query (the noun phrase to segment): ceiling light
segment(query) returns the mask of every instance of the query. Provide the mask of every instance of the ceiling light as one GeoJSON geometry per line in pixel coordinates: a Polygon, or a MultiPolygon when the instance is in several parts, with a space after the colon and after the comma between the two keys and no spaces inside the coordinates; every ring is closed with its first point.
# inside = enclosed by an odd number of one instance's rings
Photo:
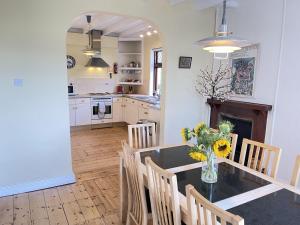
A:
{"type": "Polygon", "coordinates": [[[231,33],[227,31],[226,16],[226,0],[224,0],[223,3],[223,13],[222,22],[215,36],[203,39],[200,40],[195,43],[201,46],[202,46],[203,50],[209,51],[211,53],[231,53],[238,50],[247,45],[249,45],[248,41],[237,37],[231,36],[231,33]]]}
{"type": "Polygon", "coordinates": [[[149,24],[148,28],[152,28],[151,24],[150,26],[149,24]]]}
{"type": "Polygon", "coordinates": [[[153,33],[157,34],[159,32],[157,30],[153,30],[153,33]]]}
{"type": "Polygon", "coordinates": [[[153,35],[152,34],[149,30],[146,34],[149,36],[153,35]]]}
{"type": "Polygon", "coordinates": [[[142,38],[145,36],[142,34],[140,34],[139,37],[142,38]]]}

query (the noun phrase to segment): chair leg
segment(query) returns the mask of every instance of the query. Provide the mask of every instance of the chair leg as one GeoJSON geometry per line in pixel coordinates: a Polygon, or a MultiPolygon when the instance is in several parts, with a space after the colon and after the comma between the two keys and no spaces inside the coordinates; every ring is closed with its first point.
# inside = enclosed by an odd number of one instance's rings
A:
{"type": "Polygon", "coordinates": [[[126,225],[130,225],[130,213],[128,212],[127,214],[126,225]]]}

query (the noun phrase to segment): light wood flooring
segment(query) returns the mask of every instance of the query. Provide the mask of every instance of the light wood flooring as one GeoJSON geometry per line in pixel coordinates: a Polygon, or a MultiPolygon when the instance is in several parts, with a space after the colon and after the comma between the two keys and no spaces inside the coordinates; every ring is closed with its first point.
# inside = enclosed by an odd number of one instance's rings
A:
{"type": "Polygon", "coordinates": [[[119,183],[118,170],[119,160],[118,153],[121,149],[121,145],[120,141],[127,138],[127,134],[126,127],[115,127],[113,128],[97,129],[91,130],[87,129],[83,130],[75,130],[71,131],[72,149],[73,167],[77,180],[76,184],[62,186],[38,191],[0,198],[0,225],[6,225],[10,224],[19,225],[99,225],[108,225],[119,224],[119,183]]]}

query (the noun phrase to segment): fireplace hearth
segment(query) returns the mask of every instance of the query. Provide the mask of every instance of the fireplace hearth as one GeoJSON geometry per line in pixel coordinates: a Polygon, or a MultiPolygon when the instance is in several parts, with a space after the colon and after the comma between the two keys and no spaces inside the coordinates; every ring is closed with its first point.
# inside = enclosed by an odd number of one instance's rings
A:
{"type": "Polygon", "coordinates": [[[242,143],[243,138],[246,138],[261,142],[264,142],[265,138],[266,127],[267,121],[268,112],[272,109],[271,105],[253,103],[237,101],[232,101],[230,100],[222,102],[217,100],[209,99],[207,101],[211,108],[210,127],[215,128],[220,120],[227,120],[231,122],[234,126],[234,133],[238,134],[238,139],[234,161],[239,162],[240,151],[242,143]]]}

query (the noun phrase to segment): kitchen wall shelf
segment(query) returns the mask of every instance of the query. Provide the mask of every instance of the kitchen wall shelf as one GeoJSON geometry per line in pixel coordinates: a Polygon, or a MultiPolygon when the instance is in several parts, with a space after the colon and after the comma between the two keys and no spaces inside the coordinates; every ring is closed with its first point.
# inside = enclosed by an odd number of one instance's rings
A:
{"type": "Polygon", "coordinates": [[[144,83],[138,82],[120,82],[117,84],[122,85],[141,85],[144,83]]]}
{"type": "Polygon", "coordinates": [[[143,46],[143,39],[128,39],[130,40],[119,39],[118,44],[118,57],[119,73],[118,71],[119,77],[119,85],[142,85],[143,83],[143,55],[144,51],[143,46]],[[126,81],[124,80],[138,80],[141,82],[123,82],[121,81],[126,81]],[[140,67],[135,67],[135,65],[137,65],[140,67]]]}
{"type": "Polygon", "coordinates": [[[142,68],[138,67],[122,67],[119,69],[124,70],[142,70],[142,68]]]}

